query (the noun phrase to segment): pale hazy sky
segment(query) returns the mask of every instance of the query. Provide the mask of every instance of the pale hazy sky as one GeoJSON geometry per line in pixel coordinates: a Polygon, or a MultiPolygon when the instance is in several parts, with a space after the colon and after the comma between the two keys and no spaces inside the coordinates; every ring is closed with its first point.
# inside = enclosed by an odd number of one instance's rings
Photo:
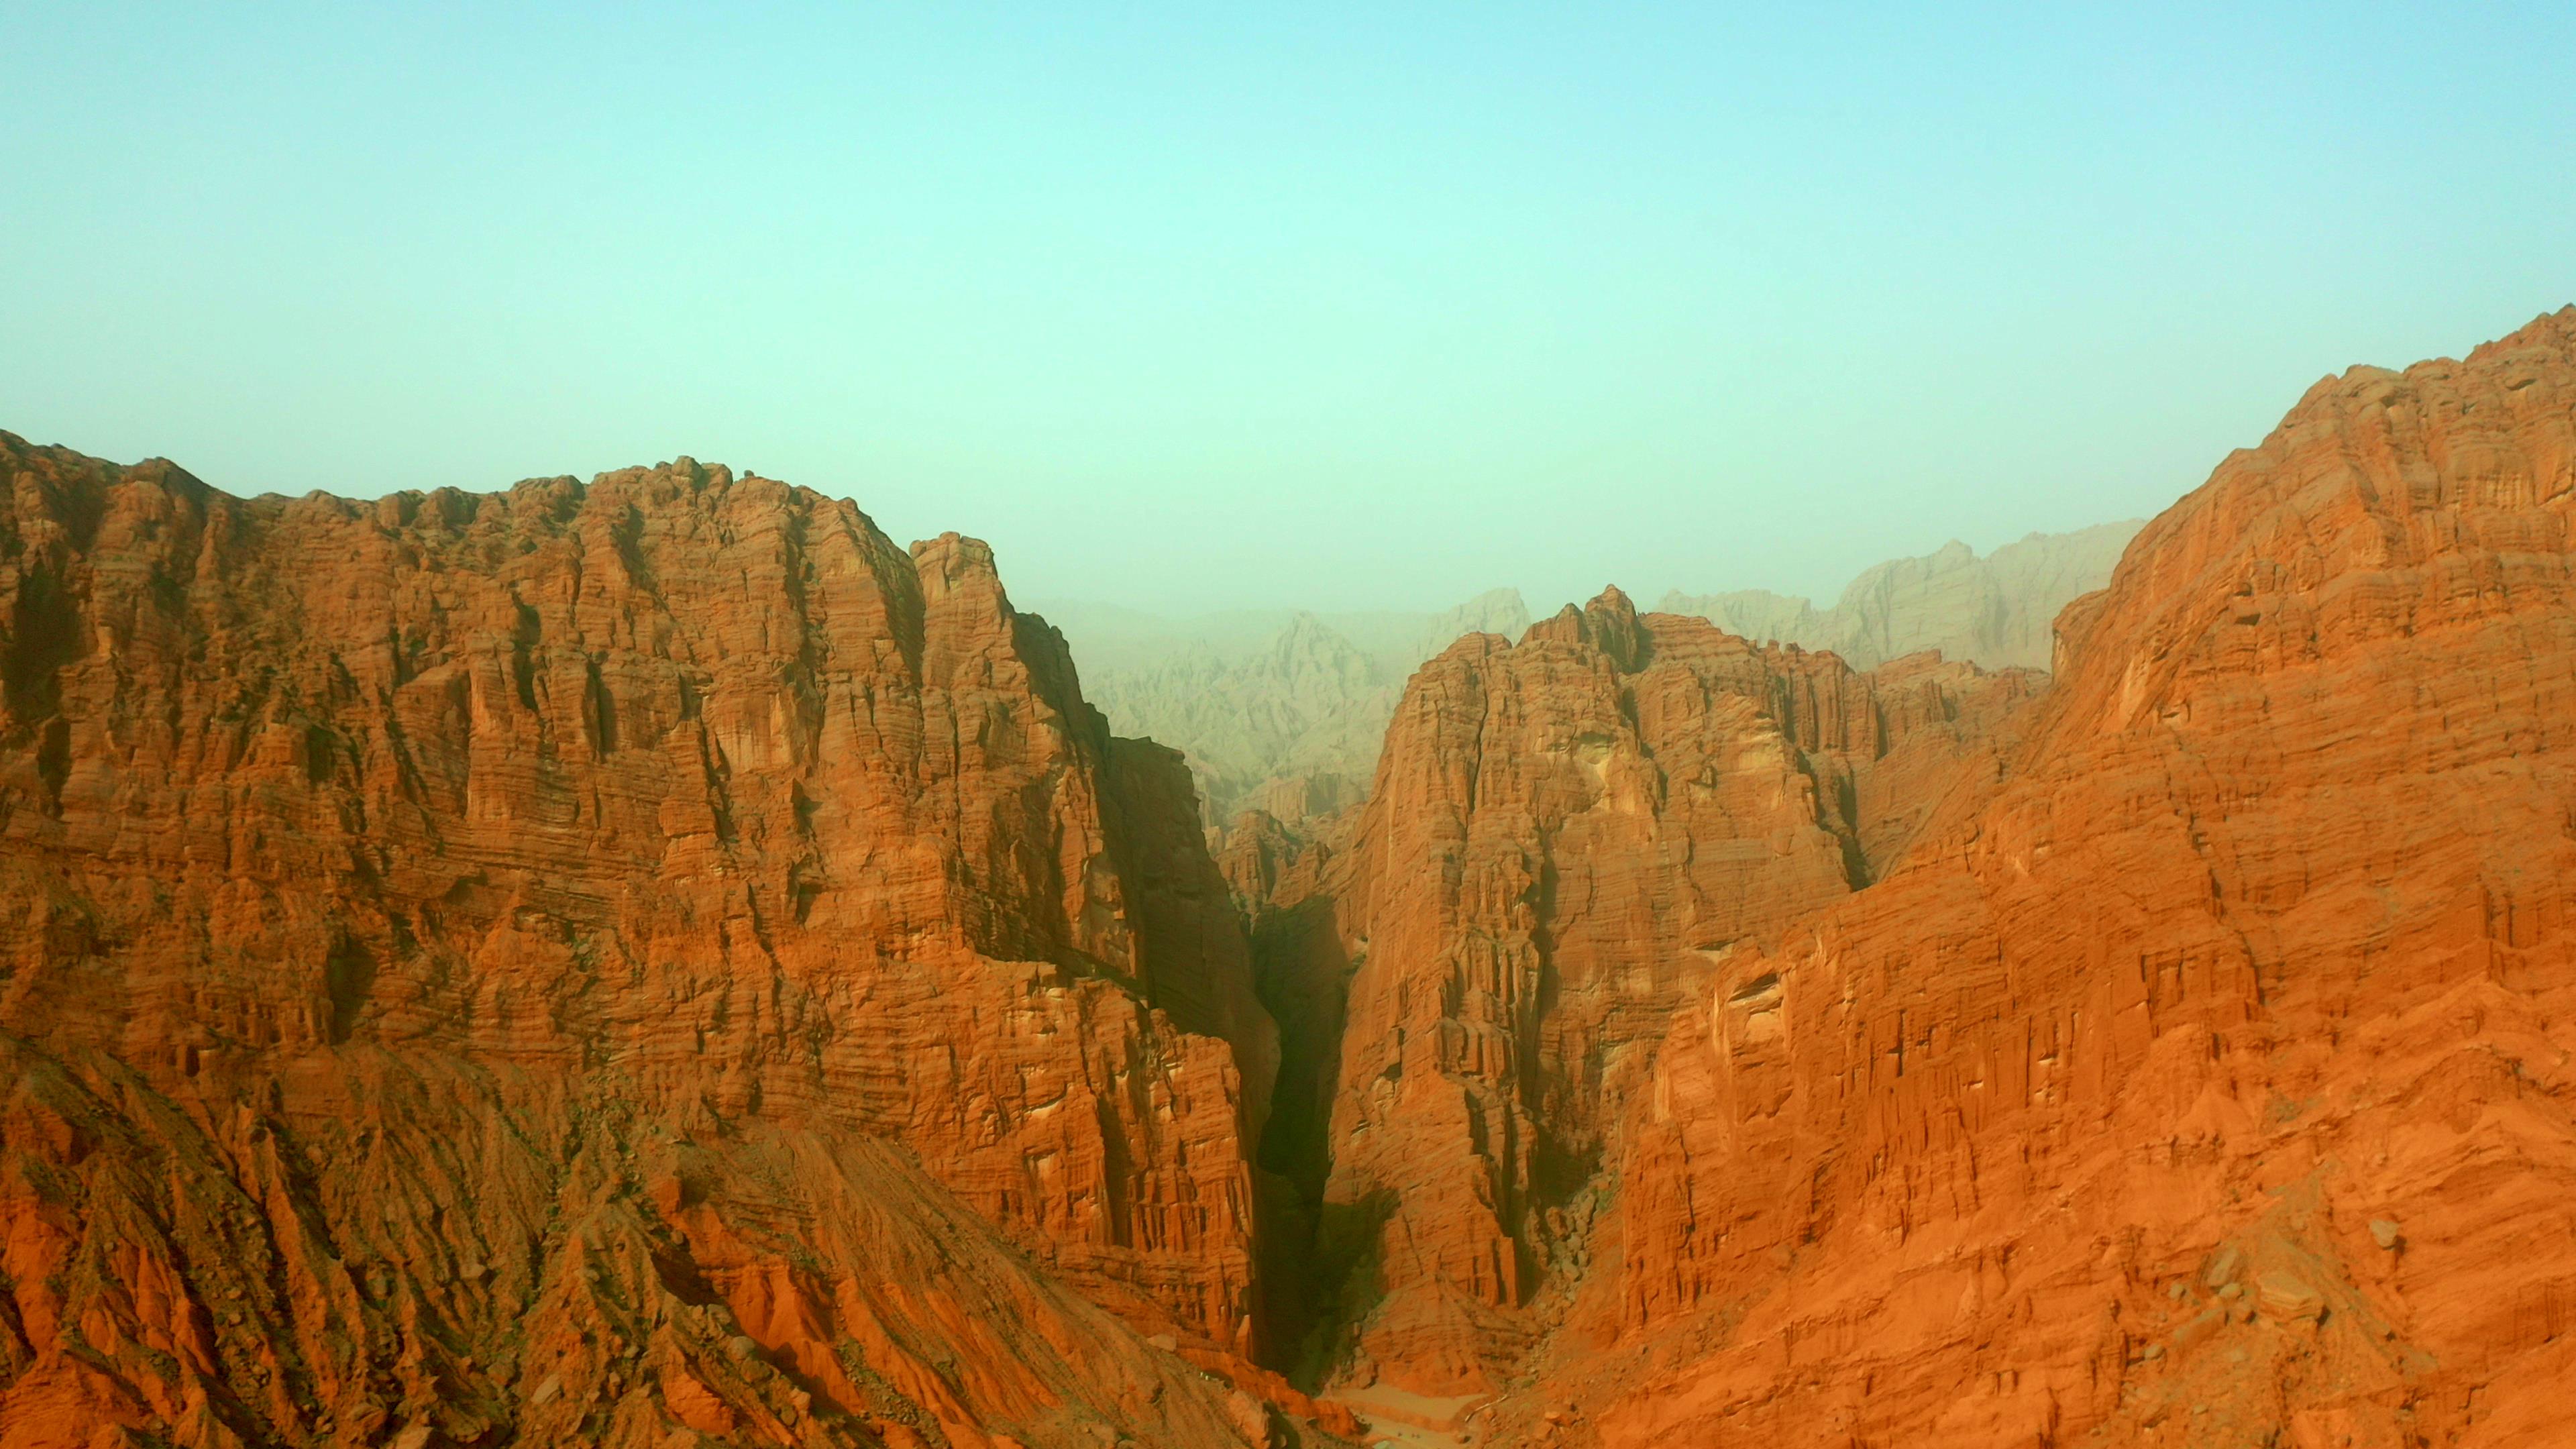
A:
{"type": "Polygon", "coordinates": [[[1541,608],[1614,579],[1639,594],[1755,585],[1825,593],[1875,559],[2158,511],[2331,369],[2464,351],[2576,296],[2576,4],[1869,6],[132,6],[0,4],[0,427],[122,460],[165,454],[234,492],[474,487],[693,453],[856,498],[900,541],[952,527],[991,539],[1014,591],[1148,606],[1433,607],[1508,582],[1541,608]]]}

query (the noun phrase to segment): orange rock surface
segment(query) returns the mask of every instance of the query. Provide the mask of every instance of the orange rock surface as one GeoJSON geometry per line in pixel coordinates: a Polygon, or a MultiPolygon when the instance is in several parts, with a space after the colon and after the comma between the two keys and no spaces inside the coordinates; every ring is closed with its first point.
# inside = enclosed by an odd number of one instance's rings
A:
{"type": "MultiPolygon", "coordinates": [[[[1270,1164],[1304,1181],[1337,1296],[1315,1347],[1337,1376],[1439,1396],[1499,1389],[1542,1323],[1528,1310],[1542,1283],[1580,1275],[1616,1106],[1649,1067],[1666,1022],[1713,955],[1845,896],[1899,851],[1945,782],[2032,679],[1917,658],[1874,682],[1829,655],[1757,648],[1694,617],[1638,614],[1616,590],[1533,627],[1519,644],[1471,635],[1416,673],[1391,728],[1374,789],[1328,891],[1331,942],[1301,936],[1264,961],[1265,987],[1306,1004],[1278,1009],[1295,1046],[1311,1010],[1336,1016],[1328,1132],[1303,1145],[1306,1162],[1270,1164]],[[1340,995],[1317,987],[1341,971],[1340,995]]],[[[1323,1084],[1282,1079],[1282,1103],[1323,1084]]]]}
{"type": "Polygon", "coordinates": [[[1275,1412],[1138,1334],[1199,1354],[1255,1388],[1252,1141],[1274,1071],[1274,1038],[1177,756],[1106,736],[1051,629],[1010,609],[984,546],[952,535],[900,551],[850,505],[694,462],[474,495],[233,500],[163,463],[122,469],[0,438],[0,1054],[0,1445],[86,1445],[123,1424],[176,1444],[943,1444],[956,1446],[1270,1443],[1275,1412]]]}
{"type": "Polygon", "coordinates": [[[2576,308],[2459,360],[2335,377],[2138,537],[2108,588],[2066,609],[2052,687],[1911,659],[1856,676],[1831,657],[1767,651],[1604,597],[1523,640],[1468,639],[1416,675],[1363,812],[1294,829],[1252,816],[1228,834],[1220,866],[1253,913],[1256,975],[1282,1026],[1285,1067],[1265,1163],[1305,1183],[1330,1301],[1308,1303],[1308,1372],[1461,1409],[1475,1440],[1500,1444],[2554,1445],[2576,1419],[2569,1305],[2576,1302],[2576,909],[2576,308]],[[1283,1143],[1299,1095],[1331,1094],[1330,1128],[1283,1143]]]}
{"type": "Polygon", "coordinates": [[[2058,673],[2000,781],[1955,796],[1900,870],[1770,944],[1736,946],[1673,1027],[1624,1143],[1615,1324],[1554,1345],[1547,1384],[1499,1413],[1493,1432],[1587,1443],[2557,1445],[2576,1430],[2576,821],[2576,308],[2457,360],[2322,381],[2259,447],[2241,452],[2137,538],[2108,588],[2061,617],[2058,673]],[[1546,1435],[1538,1408],[1579,1403],[1576,1427],[1546,1435]]]}

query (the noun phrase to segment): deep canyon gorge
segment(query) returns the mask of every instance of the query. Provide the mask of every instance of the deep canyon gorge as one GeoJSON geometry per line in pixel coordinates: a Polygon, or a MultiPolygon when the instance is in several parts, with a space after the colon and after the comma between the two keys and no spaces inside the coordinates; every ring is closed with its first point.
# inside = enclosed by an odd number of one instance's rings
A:
{"type": "MultiPolygon", "coordinates": [[[[2155,520],[1972,575],[1982,663],[1870,603],[1906,588],[1966,600],[1973,554],[1890,574],[1834,610],[1732,594],[1638,606],[1618,589],[1505,633],[1516,600],[1471,604],[1398,683],[1299,633],[1282,665],[1344,680],[1323,730],[1208,766],[1088,699],[1065,634],[1011,602],[989,548],[953,533],[901,548],[852,503],[692,459],[493,492],[234,498],[164,460],[122,466],[0,435],[0,1448],[527,1445],[1265,1449],[1343,1444],[2500,1446],[2565,1444],[2576,1372],[2576,307],[2454,358],[2331,376],[2155,520]]],[[[1194,691],[1224,671],[1196,665],[1121,688],[1194,691]]]]}

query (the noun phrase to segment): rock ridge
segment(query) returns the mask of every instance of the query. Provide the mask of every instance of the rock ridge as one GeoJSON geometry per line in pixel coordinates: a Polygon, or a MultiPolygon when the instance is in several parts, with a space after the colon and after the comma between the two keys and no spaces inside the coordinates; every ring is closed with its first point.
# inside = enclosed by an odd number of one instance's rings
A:
{"type": "Polygon", "coordinates": [[[1230,836],[1224,864],[1255,907],[1255,971],[1288,1044],[1282,1091],[1301,1092],[1300,1115],[1330,1114],[1270,1162],[1297,1183],[1326,1276],[1303,1333],[1308,1374],[1440,1397],[1500,1390],[1557,1310],[1536,1301],[1581,1279],[1619,1133],[1618,1103],[1635,1088],[1670,1015],[1711,971],[1710,957],[1847,895],[1897,858],[1953,773],[1972,765],[2040,677],[1921,658],[1862,675],[1831,654],[1753,645],[1694,617],[1640,613],[1614,588],[1531,626],[1520,641],[1471,633],[1422,667],[1407,686],[1366,804],[1311,841],[1258,817],[1230,836]]]}

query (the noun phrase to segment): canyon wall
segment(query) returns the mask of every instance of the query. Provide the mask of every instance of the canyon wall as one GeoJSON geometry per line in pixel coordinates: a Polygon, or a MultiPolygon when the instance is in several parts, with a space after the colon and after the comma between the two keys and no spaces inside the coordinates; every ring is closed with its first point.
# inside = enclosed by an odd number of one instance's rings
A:
{"type": "Polygon", "coordinates": [[[0,1444],[74,1444],[121,1423],[181,1444],[680,1443],[1035,1445],[1270,1443],[1276,1412],[1200,1371],[1208,1363],[1253,1386],[1255,1140],[1275,1070],[1275,1040],[1177,758],[1106,734],[1052,629],[1011,609],[984,546],[952,535],[900,550],[851,505],[695,462],[476,494],[233,499],[162,463],[121,469],[0,435],[0,1052],[0,1444]]]}
{"type": "Polygon", "coordinates": [[[1439,1396],[1496,1390],[1548,1320],[1533,1304],[1544,1285],[1579,1278],[1619,1102],[1647,1068],[1666,1021],[1718,955],[1848,895],[1895,859],[1950,777],[1969,764],[2036,677],[1916,658],[1873,680],[1831,655],[1755,647],[1694,618],[1639,614],[1617,590],[1533,627],[1517,645],[1491,634],[1467,637],[1417,672],[1391,727],[1374,788],[1331,869],[1283,882],[1252,839],[1226,853],[1240,883],[1283,917],[1255,926],[1264,987],[1295,1045],[1314,1037],[1313,1012],[1333,1018],[1328,1070],[1292,1048],[1281,1094],[1327,1095],[1326,1130],[1300,1144],[1305,1162],[1272,1164],[1305,1187],[1333,1298],[1312,1328],[1310,1372],[1439,1396]]]}
{"type": "Polygon", "coordinates": [[[2563,1442],[2576,1333],[2576,668],[2576,308],[2457,360],[2333,377],[2136,538],[2109,586],[2060,617],[2058,675],[1998,782],[1956,794],[1894,874],[1771,942],[1738,943],[1670,1028],[1625,1140],[1616,1328],[1555,1345],[1548,1385],[1505,1413],[1495,1433],[1582,1443],[2536,1445],[2563,1442]],[[1558,1431],[1534,1412],[1578,1405],[1558,1431]]]}
{"type": "Polygon", "coordinates": [[[1228,835],[1219,866],[1252,911],[1256,976],[1283,1029],[1282,1115],[1263,1159],[1300,1190],[1322,1283],[1303,1304],[1303,1371],[1506,1444],[2550,1445],[2561,1432],[2576,1273],[2576,965],[2576,308],[2468,357],[2326,379],[2263,441],[2139,533],[2108,585],[2060,613],[2052,684],[1910,657],[1868,673],[1603,598],[1508,641],[1464,639],[1412,681],[1365,808],[1297,826],[1253,816],[1228,835]]]}

